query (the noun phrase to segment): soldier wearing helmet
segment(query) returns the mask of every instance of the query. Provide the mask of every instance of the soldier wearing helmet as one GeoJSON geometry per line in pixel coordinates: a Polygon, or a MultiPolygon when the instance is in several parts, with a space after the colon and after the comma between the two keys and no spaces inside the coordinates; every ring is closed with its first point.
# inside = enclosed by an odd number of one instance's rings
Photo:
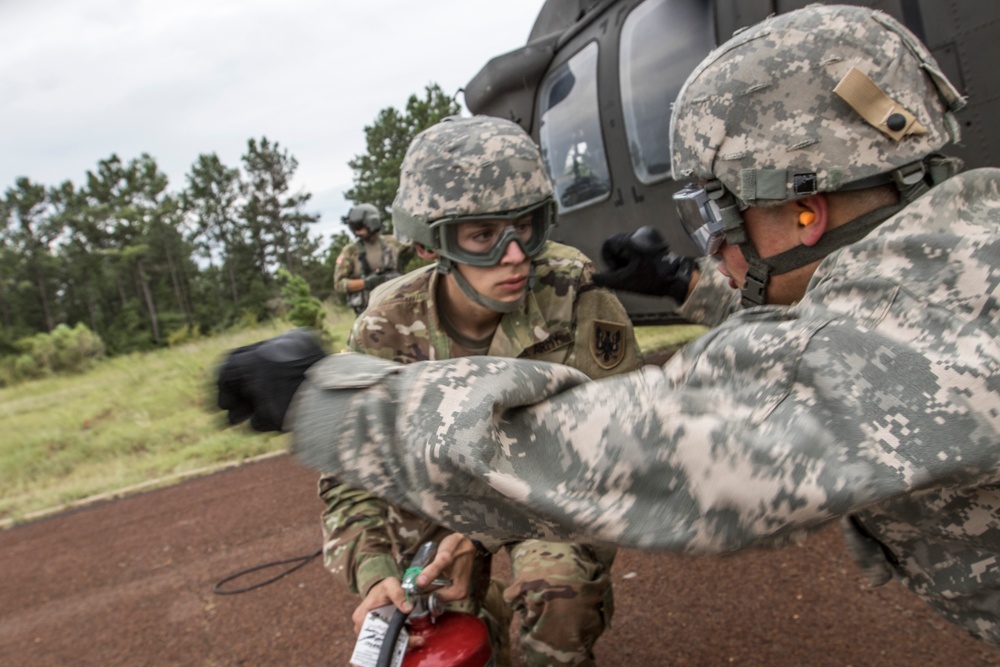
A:
{"type": "Polygon", "coordinates": [[[895,578],[952,622],[981,639],[1000,645],[1000,275],[1000,169],[957,172],[956,162],[937,154],[959,138],[953,113],[963,102],[922,44],[900,24],[881,12],[859,7],[813,5],[765,20],[719,47],[690,75],[675,104],[670,128],[674,177],[692,182],[677,198],[685,226],[710,256],[691,266],[645,233],[610,244],[611,279],[638,278],[631,266],[645,266],[647,281],[685,301],[681,312],[719,326],[683,348],[666,365],[596,382],[565,368],[522,361],[475,358],[402,367],[361,357],[327,358],[297,395],[296,448],[303,460],[336,472],[343,480],[384,490],[387,497],[468,535],[496,541],[538,535],[689,553],[720,553],[791,542],[836,519],[873,585],[895,578]],[[406,471],[406,485],[392,486],[395,472],[406,471]],[[357,456],[356,441],[378,456],[357,456]]]}
{"type": "MultiPolygon", "coordinates": [[[[347,347],[354,351],[403,363],[483,355],[528,359],[567,364],[594,379],[636,369],[641,362],[628,316],[613,294],[592,284],[593,263],[577,250],[547,240],[556,213],[552,189],[536,145],[515,123],[492,117],[450,118],[420,133],[408,147],[393,208],[394,233],[412,243],[420,256],[434,262],[374,291],[367,310],[356,321],[347,347]]],[[[494,589],[496,604],[484,611],[495,638],[507,638],[510,613],[499,597],[521,614],[522,651],[531,665],[593,664],[593,645],[609,621],[612,609],[610,573],[614,548],[528,539],[506,545],[511,558],[513,577],[506,590],[494,589]]],[[[392,602],[403,606],[402,567],[425,540],[444,541],[450,558],[456,549],[464,555],[451,571],[457,585],[438,594],[476,612],[488,593],[484,586],[470,593],[462,573],[489,562],[486,550],[478,553],[471,541],[373,495],[340,483],[336,476],[324,476],[319,491],[327,507],[323,517],[325,565],[364,598],[352,616],[358,629],[368,611],[392,602]]]]}
{"type": "Polygon", "coordinates": [[[356,241],[345,246],[336,260],[334,276],[334,290],[343,295],[356,314],[360,314],[368,304],[370,291],[387,280],[399,276],[409,256],[408,249],[394,238],[382,235],[382,218],[377,208],[373,204],[364,203],[353,206],[342,220],[356,236],[356,241]]]}

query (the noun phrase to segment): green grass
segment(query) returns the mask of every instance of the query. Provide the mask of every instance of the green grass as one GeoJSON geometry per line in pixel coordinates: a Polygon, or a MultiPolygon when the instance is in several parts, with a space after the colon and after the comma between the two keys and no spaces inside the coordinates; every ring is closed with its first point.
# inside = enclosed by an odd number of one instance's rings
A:
{"type": "MultiPolygon", "coordinates": [[[[109,359],[84,374],[38,380],[0,390],[0,521],[10,524],[44,510],[98,495],[221,464],[239,461],[287,448],[287,435],[254,433],[247,425],[228,427],[224,413],[215,407],[214,369],[228,350],[274,336],[293,325],[269,324],[187,343],[170,349],[109,359]]],[[[354,316],[349,310],[331,311],[328,321],[338,347],[343,345],[354,316]]]]}
{"type": "MultiPolygon", "coordinates": [[[[286,435],[254,433],[246,424],[229,428],[224,413],[215,408],[214,369],[228,350],[277,335],[292,325],[270,324],[188,343],[174,348],[106,360],[85,374],[40,380],[0,390],[0,524],[10,524],[80,500],[146,484],[168,483],[188,473],[284,450],[288,444],[286,435]]],[[[643,351],[676,347],[704,331],[701,327],[640,327],[636,333],[643,351]]],[[[328,320],[338,350],[345,341],[354,315],[347,309],[329,312],[328,320]]]]}
{"type": "Polygon", "coordinates": [[[709,330],[705,326],[689,324],[687,325],[644,326],[636,328],[636,334],[639,345],[644,354],[659,351],[668,350],[675,351],[687,343],[709,330]]]}

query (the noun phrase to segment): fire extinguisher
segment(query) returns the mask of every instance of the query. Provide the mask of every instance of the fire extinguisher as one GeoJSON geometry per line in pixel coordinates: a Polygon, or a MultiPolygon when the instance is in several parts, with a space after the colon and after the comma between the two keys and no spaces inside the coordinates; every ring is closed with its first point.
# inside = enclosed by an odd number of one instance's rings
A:
{"type": "Polygon", "coordinates": [[[437,579],[420,591],[415,580],[425,566],[433,560],[437,545],[431,541],[421,545],[404,574],[402,586],[413,606],[412,611],[408,614],[396,609],[392,617],[378,657],[377,667],[389,667],[401,629],[405,623],[411,637],[421,637],[421,646],[407,649],[400,667],[493,667],[494,661],[492,656],[487,628],[481,619],[471,614],[444,610],[434,593],[438,589],[450,584],[447,580],[437,579]]]}

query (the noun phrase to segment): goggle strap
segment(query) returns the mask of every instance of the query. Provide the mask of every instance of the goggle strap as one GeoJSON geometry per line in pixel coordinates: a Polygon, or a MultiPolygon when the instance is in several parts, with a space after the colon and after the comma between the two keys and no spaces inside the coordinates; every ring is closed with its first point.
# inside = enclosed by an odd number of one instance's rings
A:
{"type": "Polygon", "coordinates": [[[727,231],[743,227],[743,219],[738,206],[734,202],[732,205],[721,207],[720,211],[723,229],[727,231]]]}
{"type": "Polygon", "coordinates": [[[739,207],[734,198],[730,196],[729,201],[723,201],[720,205],[720,209],[723,231],[727,242],[731,245],[741,245],[748,241],[739,207]]]}

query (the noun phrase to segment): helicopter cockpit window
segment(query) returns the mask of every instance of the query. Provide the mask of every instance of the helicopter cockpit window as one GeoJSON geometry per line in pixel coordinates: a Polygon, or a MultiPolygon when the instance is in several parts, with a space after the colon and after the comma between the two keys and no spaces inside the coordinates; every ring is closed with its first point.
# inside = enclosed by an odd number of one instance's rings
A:
{"type": "Polygon", "coordinates": [[[637,178],[645,184],[669,178],[671,174],[669,142],[669,110],[687,77],[715,45],[710,3],[699,0],[648,0],[632,10],[622,27],[620,45],[620,76],[625,125],[632,162],[637,178]]]}
{"type": "Polygon", "coordinates": [[[610,174],[604,149],[598,112],[597,85],[598,45],[592,42],[548,76],[542,86],[540,100],[541,110],[539,136],[543,158],[547,169],[555,185],[556,197],[560,212],[580,207],[608,196],[610,192],[610,174]]]}

